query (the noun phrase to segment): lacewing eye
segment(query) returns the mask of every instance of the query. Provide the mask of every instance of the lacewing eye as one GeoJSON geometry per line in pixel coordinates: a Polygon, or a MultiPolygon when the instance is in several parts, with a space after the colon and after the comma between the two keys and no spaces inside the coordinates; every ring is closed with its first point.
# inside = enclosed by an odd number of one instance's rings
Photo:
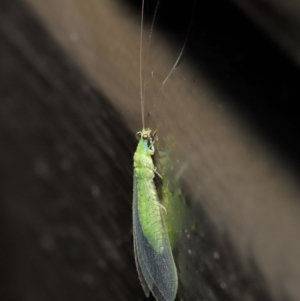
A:
{"type": "Polygon", "coordinates": [[[141,132],[140,131],[136,133],[136,139],[139,140],[141,139],[141,132]]]}

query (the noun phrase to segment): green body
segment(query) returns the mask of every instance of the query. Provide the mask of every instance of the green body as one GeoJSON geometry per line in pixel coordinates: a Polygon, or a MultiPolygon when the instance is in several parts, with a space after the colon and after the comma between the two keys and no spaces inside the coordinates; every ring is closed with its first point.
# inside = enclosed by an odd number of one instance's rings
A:
{"type": "Polygon", "coordinates": [[[148,145],[148,139],[140,139],[137,149],[134,156],[134,174],[137,180],[138,207],[139,217],[143,232],[149,242],[156,252],[162,252],[164,244],[165,245],[163,232],[165,227],[163,218],[161,212],[161,207],[158,202],[156,189],[154,182],[155,173],[154,172],[155,168],[153,163],[152,156],[154,153],[154,148],[151,150],[148,145]]]}
{"type": "Polygon", "coordinates": [[[174,301],[177,291],[177,273],[165,224],[164,217],[165,213],[163,208],[159,201],[157,191],[154,183],[155,169],[152,158],[155,151],[150,135],[151,129],[143,129],[139,134],[139,141],[137,149],[134,156],[134,182],[133,205],[133,227],[135,258],[140,280],[146,295],[151,291],[158,301],[174,301]]]}

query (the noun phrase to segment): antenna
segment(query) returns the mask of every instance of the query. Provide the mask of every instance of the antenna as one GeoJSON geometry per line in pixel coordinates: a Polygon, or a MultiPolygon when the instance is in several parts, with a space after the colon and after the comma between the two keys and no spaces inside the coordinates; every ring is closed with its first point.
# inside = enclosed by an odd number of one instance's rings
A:
{"type": "MultiPolygon", "coordinates": [[[[149,41],[146,53],[145,64],[145,68],[143,72],[143,39],[144,21],[145,1],[147,0],[142,0],[141,22],[140,43],[140,90],[141,106],[142,124],[144,129],[145,123],[145,92],[146,72],[151,43],[151,40],[153,32],[155,21],[157,14],[160,1],[161,0],[157,0],[157,1],[153,17],[151,24],[149,35],[149,41]]],[[[194,15],[196,3],[196,0],[193,0],[193,7],[191,16],[185,40],[178,56],[175,63],[169,73],[164,80],[153,98],[155,99],[171,75],[174,71],[181,59],[185,49],[192,26],[194,19],[194,15]]]]}
{"type": "Polygon", "coordinates": [[[143,73],[143,36],[144,18],[144,14],[145,0],[142,0],[141,23],[140,44],[140,90],[141,106],[142,124],[144,129],[145,117],[144,119],[145,101],[145,89],[146,75],[146,71],[148,63],[149,51],[150,53],[151,40],[153,32],[156,17],[160,1],[161,0],[157,0],[157,1],[154,13],[152,20],[149,34],[148,39],[149,37],[148,47],[147,47],[145,63],[146,68],[145,69],[143,73]]]}
{"type": "Polygon", "coordinates": [[[143,90],[144,92],[143,83],[143,72],[142,67],[143,49],[143,33],[144,15],[144,10],[145,0],[142,0],[141,17],[141,24],[140,29],[141,27],[140,38],[140,75],[140,92],[141,106],[142,124],[144,130],[144,105],[143,90]]]}
{"type": "Polygon", "coordinates": [[[193,3],[192,15],[191,16],[188,29],[187,31],[185,40],[179,54],[177,59],[175,63],[169,73],[164,80],[161,85],[157,92],[153,98],[154,100],[158,94],[162,89],[164,85],[170,77],[173,72],[177,66],[182,57],[184,50],[186,46],[191,29],[194,19],[194,15],[196,3],[196,0],[194,0],[193,3]]]}

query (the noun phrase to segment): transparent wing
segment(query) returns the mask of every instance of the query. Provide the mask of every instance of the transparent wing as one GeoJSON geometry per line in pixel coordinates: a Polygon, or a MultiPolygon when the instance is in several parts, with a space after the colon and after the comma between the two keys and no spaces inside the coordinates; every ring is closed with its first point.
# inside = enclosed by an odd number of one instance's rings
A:
{"type": "MultiPolygon", "coordinates": [[[[161,231],[160,235],[163,235],[163,252],[156,252],[143,233],[139,217],[138,204],[138,194],[137,187],[138,179],[134,175],[134,186],[133,209],[133,223],[134,243],[137,268],[142,285],[146,295],[149,294],[149,289],[158,301],[172,301],[175,299],[177,291],[177,273],[171,250],[170,244],[163,221],[161,217],[161,231]]],[[[143,187],[143,191],[147,199],[147,187],[143,187]]],[[[149,182],[143,180],[142,185],[149,185],[149,182]]],[[[153,202],[153,201],[149,193],[149,202],[153,202]]]]}

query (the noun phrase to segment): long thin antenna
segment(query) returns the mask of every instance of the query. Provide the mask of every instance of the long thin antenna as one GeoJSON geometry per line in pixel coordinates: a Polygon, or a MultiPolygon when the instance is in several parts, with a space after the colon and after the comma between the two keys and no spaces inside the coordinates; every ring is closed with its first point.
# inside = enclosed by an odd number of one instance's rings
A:
{"type": "Polygon", "coordinates": [[[142,66],[143,52],[143,33],[144,15],[144,8],[145,0],[142,0],[141,17],[141,24],[140,29],[141,27],[140,38],[140,91],[141,107],[142,125],[144,130],[144,123],[145,125],[144,118],[144,100],[143,96],[144,92],[143,83],[143,70],[142,66]]]}
{"type": "Polygon", "coordinates": [[[155,95],[153,99],[155,99],[159,92],[160,92],[164,85],[170,77],[173,72],[177,66],[182,57],[183,53],[187,43],[190,33],[194,19],[194,14],[195,10],[196,0],[194,0],[193,5],[192,14],[190,20],[188,29],[186,35],[186,37],[180,52],[176,61],[169,73],[166,77],[162,84],[161,85],[159,89],[155,95]]]}
{"type": "Polygon", "coordinates": [[[151,24],[150,30],[148,38],[148,44],[146,52],[146,57],[144,62],[145,70],[144,68],[143,86],[143,99],[145,104],[146,94],[146,85],[145,83],[147,82],[146,75],[147,75],[146,70],[148,70],[148,61],[149,57],[150,49],[152,38],[154,27],[155,22],[159,6],[160,2],[160,0],[157,0],[155,9],[151,24]]]}
{"type": "MultiPolygon", "coordinates": [[[[146,53],[145,65],[145,69],[143,73],[143,38],[144,24],[144,20],[145,0],[142,0],[141,22],[140,43],[140,90],[141,106],[142,124],[144,129],[145,123],[145,116],[144,118],[145,110],[145,91],[146,73],[148,62],[148,57],[150,50],[151,43],[154,27],[155,21],[157,14],[160,1],[161,0],[157,0],[157,1],[152,21],[149,34],[149,41],[146,53]]],[[[170,77],[174,71],[181,59],[189,37],[193,22],[194,18],[194,13],[196,4],[196,0],[193,0],[193,7],[188,29],[186,35],[185,40],[175,63],[158,90],[153,99],[157,98],[156,97],[162,89],[164,85],[170,77]]]]}
{"type": "Polygon", "coordinates": [[[163,86],[169,78],[177,66],[179,62],[182,57],[182,55],[184,51],[188,38],[191,26],[191,22],[190,22],[188,30],[186,36],[185,40],[180,52],[176,61],[169,73],[163,82],[161,86],[163,86]]]}
{"type": "Polygon", "coordinates": [[[160,0],[157,1],[152,21],[150,30],[149,37],[148,36],[149,41],[146,53],[145,65],[145,69],[143,73],[143,40],[144,20],[145,0],[142,0],[141,22],[140,43],[140,90],[141,106],[142,124],[144,129],[145,117],[144,119],[145,105],[145,92],[146,72],[148,63],[148,59],[152,37],[155,21],[160,1],[160,0]]]}

